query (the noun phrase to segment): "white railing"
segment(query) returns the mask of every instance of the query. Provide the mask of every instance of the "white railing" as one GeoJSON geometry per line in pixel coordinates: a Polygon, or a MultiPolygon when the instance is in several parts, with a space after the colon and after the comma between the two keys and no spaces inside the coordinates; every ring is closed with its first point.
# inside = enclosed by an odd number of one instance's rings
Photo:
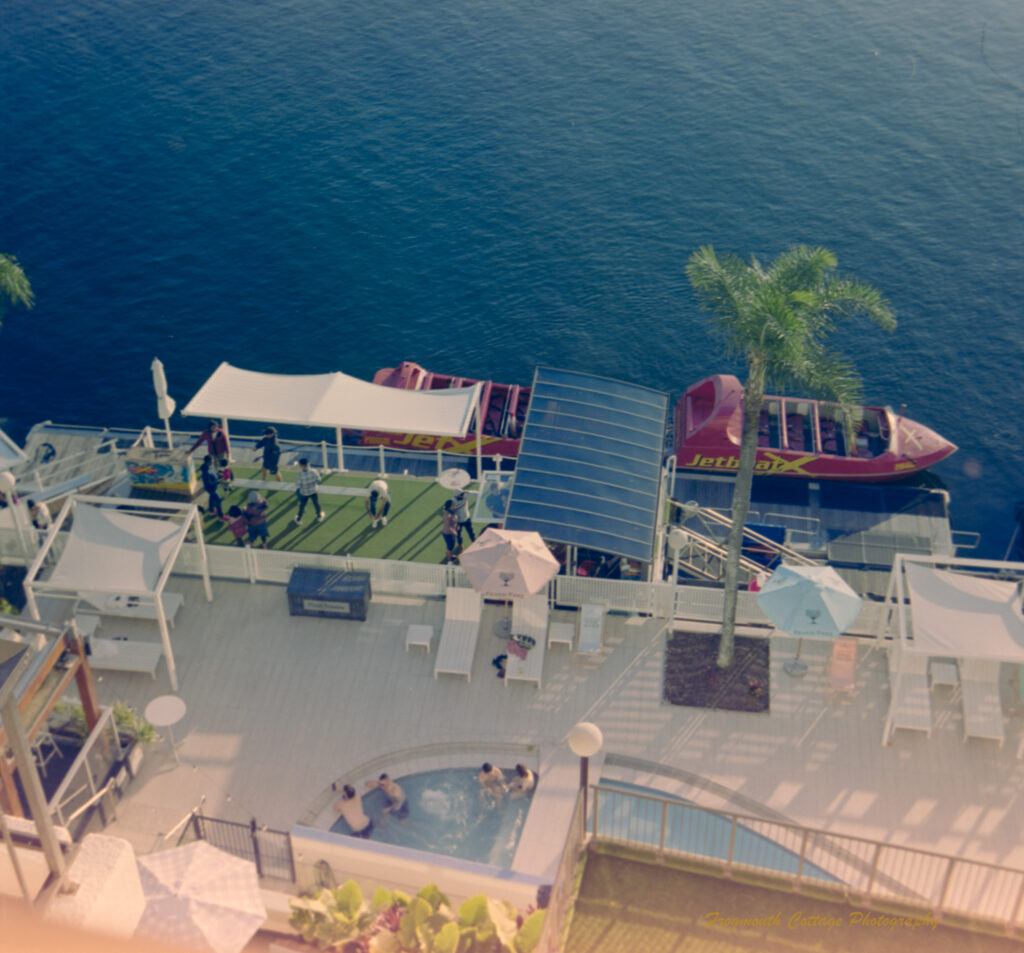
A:
{"type": "Polygon", "coordinates": [[[29,461],[14,468],[19,495],[51,501],[67,493],[88,488],[121,475],[124,467],[123,458],[116,445],[116,441],[110,440],[90,449],[60,456],[46,463],[34,463],[29,461]]]}
{"type": "MultiPolygon", "coordinates": [[[[207,545],[206,550],[212,577],[287,585],[293,569],[300,566],[346,571],[359,570],[370,572],[372,592],[441,598],[448,586],[469,586],[465,572],[457,566],[276,550],[207,545]]],[[[557,575],[547,589],[552,604],[566,608],[592,604],[603,605],[607,611],[633,613],[682,622],[718,623],[722,618],[724,590],[718,587],[557,575]]],[[[878,635],[887,615],[888,605],[865,600],[860,615],[849,631],[855,634],[878,635]]],[[[736,623],[773,628],[760,609],[754,592],[739,591],[736,623]]],[[[201,571],[198,545],[193,543],[183,546],[174,571],[197,576],[201,571]]]]}
{"type": "Polygon", "coordinates": [[[49,801],[48,807],[61,826],[67,826],[71,818],[77,815],[84,804],[94,798],[99,793],[106,781],[105,775],[124,754],[113,717],[113,708],[101,708],[100,718],[70,767],[65,777],[49,801]]]}
{"type": "Polygon", "coordinates": [[[921,911],[922,916],[953,915],[981,919],[1012,930],[1023,927],[1024,871],[987,863],[752,816],[704,808],[672,798],[622,791],[598,785],[593,787],[590,827],[596,842],[615,842],[652,850],[660,858],[670,855],[698,858],[717,866],[727,877],[740,870],[768,873],[799,888],[812,880],[816,888],[831,889],[851,900],[896,902],[921,911]]]}

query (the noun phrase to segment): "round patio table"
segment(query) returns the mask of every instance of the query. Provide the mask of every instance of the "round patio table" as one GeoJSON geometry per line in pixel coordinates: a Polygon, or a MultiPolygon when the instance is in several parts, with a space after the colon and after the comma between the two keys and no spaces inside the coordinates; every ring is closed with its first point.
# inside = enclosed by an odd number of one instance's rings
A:
{"type": "Polygon", "coordinates": [[[176,762],[180,764],[176,745],[173,738],[172,727],[182,720],[187,710],[185,702],[179,697],[175,695],[163,695],[153,699],[146,706],[143,717],[155,727],[167,728],[168,738],[176,762]]]}

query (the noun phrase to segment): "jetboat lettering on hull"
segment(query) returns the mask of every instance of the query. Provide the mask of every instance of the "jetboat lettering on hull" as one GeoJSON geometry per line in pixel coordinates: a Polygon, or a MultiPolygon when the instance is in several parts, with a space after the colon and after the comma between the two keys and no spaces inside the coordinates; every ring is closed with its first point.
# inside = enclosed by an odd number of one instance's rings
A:
{"type": "MultiPolygon", "coordinates": [[[[510,457],[517,456],[531,388],[484,381],[480,399],[481,450],[484,455],[510,457]]],[[[409,390],[433,390],[467,387],[478,382],[474,379],[433,373],[412,362],[402,362],[398,367],[381,369],[374,376],[372,383],[409,390]]],[[[441,450],[448,453],[474,454],[476,450],[476,435],[473,431],[463,439],[433,435],[368,431],[361,434],[360,443],[419,450],[441,450]]]]}
{"type": "MultiPolygon", "coordinates": [[[[900,478],[928,468],[956,451],[956,446],[923,425],[880,407],[857,407],[854,413],[853,439],[848,441],[838,405],[809,399],[765,395],[760,414],[755,473],[802,478],[875,482],[900,478]]],[[[727,474],[738,469],[743,419],[743,388],[738,379],[730,375],[712,375],[689,387],[675,407],[675,452],[679,468],[727,474]]]]}

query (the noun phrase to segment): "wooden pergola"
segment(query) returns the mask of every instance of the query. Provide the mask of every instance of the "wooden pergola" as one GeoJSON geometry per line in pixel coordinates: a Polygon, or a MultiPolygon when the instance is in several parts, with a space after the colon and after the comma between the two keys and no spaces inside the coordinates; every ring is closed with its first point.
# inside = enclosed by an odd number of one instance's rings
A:
{"type": "MultiPolygon", "coordinates": [[[[83,640],[72,624],[56,626],[12,618],[0,630],[0,655],[9,656],[12,652],[27,648],[32,635],[45,637],[47,644],[32,662],[23,685],[17,687],[17,708],[22,720],[25,734],[31,743],[45,725],[49,716],[74,682],[84,712],[87,730],[91,732],[98,722],[101,713],[92,672],[88,662],[83,640]]],[[[26,817],[27,811],[15,782],[16,770],[13,757],[7,745],[7,727],[0,727],[0,809],[13,816],[26,817]]]]}

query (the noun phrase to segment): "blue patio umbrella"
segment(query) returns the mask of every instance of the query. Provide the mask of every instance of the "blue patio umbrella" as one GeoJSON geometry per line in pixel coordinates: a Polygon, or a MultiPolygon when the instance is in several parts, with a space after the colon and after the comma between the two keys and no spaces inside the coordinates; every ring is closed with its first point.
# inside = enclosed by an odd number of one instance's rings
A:
{"type": "MultiPolygon", "coordinates": [[[[856,619],[861,607],[861,597],[829,566],[784,565],[777,568],[756,596],[759,607],[778,629],[798,638],[834,639],[848,629],[856,619]]],[[[798,648],[797,657],[786,664],[786,671],[793,675],[803,675],[806,671],[806,664],[800,661],[798,648]]]]}

